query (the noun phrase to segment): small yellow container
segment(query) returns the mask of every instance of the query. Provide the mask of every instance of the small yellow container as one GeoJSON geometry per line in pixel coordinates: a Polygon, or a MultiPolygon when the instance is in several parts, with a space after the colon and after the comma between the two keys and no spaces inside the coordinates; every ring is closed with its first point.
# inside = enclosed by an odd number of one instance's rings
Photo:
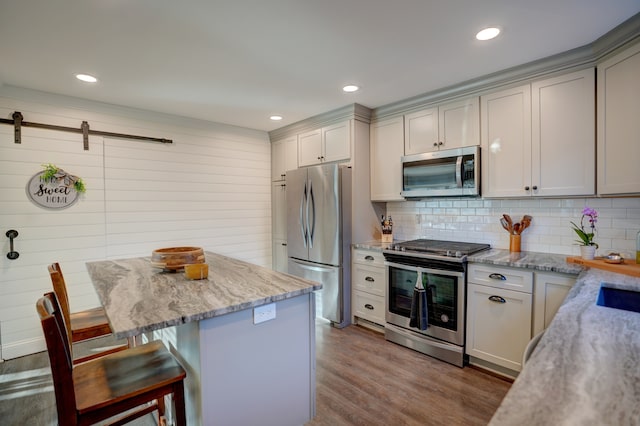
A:
{"type": "Polygon", "coordinates": [[[201,264],[190,264],[184,265],[185,278],[194,280],[205,279],[208,277],[208,264],[203,263],[201,264]]]}

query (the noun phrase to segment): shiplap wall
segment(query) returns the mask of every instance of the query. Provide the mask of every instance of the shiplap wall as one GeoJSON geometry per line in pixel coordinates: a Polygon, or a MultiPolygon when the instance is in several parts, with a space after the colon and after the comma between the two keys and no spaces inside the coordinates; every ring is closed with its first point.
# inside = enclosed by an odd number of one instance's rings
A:
{"type": "Polygon", "coordinates": [[[26,121],[76,127],[85,119],[96,130],[174,139],[173,145],[91,136],[89,151],[83,151],[80,135],[46,130],[23,128],[23,144],[14,144],[12,126],[0,125],[0,226],[3,254],[0,263],[0,330],[1,358],[7,359],[45,349],[34,305],[37,298],[51,287],[46,267],[51,262],[60,261],[68,286],[72,311],[97,306],[98,301],[85,268],[85,261],[149,255],[154,248],[184,245],[192,245],[264,266],[271,266],[270,151],[268,136],[265,132],[117,107],[20,89],[3,87],[0,91],[0,117],[10,118],[13,111],[21,111],[26,121]],[[33,205],[26,199],[25,186],[31,176],[41,170],[42,163],[52,163],[86,180],[87,192],[75,206],[60,211],[46,210],[33,205]],[[6,258],[10,243],[3,234],[9,229],[16,229],[20,234],[14,243],[21,256],[12,262],[6,258]]]}

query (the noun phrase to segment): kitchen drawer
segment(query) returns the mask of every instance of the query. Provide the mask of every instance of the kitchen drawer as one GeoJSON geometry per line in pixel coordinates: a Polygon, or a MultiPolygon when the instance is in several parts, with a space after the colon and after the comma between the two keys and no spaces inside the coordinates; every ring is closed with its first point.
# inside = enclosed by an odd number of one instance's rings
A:
{"type": "Polygon", "coordinates": [[[358,249],[353,249],[353,257],[352,261],[356,263],[372,265],[380,267],[384,267],[384,257],[382,253],[377,251],[358,249]]]}
{"type": "Polygon", "coordinates": [[[367,293],[359,291],[355,291],[353,297],[353,305],[352,307],[353,315],[381,325],[385,325],[385,314],[384,310],[385,308],[384,297],[377,296],[367,293]]]}
{"type": "Polygon", "coordinates": [[[487,264],[470,264],[468,271],[468,282],[471,283],[484,285],[497,288],[523,292],[528,293],[532,293],[533,287],[533,272],[525,269],[503,267],[487,264]]]}
{"type": "Polygon", "coordinates": [[[352,270],[352,286],[354,290],[362,291],[384,297],[385,293],[385,272],[384,268],[354,263],[352,270]]]}

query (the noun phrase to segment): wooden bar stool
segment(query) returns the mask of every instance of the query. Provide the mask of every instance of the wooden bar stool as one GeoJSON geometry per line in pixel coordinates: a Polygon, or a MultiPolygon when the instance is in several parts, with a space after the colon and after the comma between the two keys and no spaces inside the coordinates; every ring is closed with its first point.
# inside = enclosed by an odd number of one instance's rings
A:
{"type": "MultiPolygon", "coordinates": [[[[66,288],[66,284],[60,267],[58,263],[52,263],[48,268],[53,287],[54,292],[61,308],[62,315],[67,327],[68,340],[72,344],[112,334],[106,315],[102,307],[71,313],[69,308],[68,295],[66,288]]],[[[80,363],[109,353],[113,353],[125,349],[130,346],[130,343],[113,346],[91,355],[80,358],[74,359],[74,363],[80,363]]]]}
{"type": "Polygon", "coordinates": [[[48,268],[54,291],[61,307],[63,316],[68,326],[70,333],[70,342],[74,343],[94,338],[112,334],[106,315],[102,307],[71,313],[66,285],[61,269],[58,263],[52,263],[48,268]]]}
{"type": "Polygon", "coordinates": [[[47,345],[52,372],[59,425],[88,425],[107,419],[119,425],[157,410],[160,418],[158,425],[164,420],[164,395],[173,394],[177,426],[186,426],[186,419],[184,395],[184,380],[187,373],[160,341],[156,341],[97,358],[74,366],[71,354],[71,346],[59,303],[54,293],[46,293],[36,304],[47,345]]]}

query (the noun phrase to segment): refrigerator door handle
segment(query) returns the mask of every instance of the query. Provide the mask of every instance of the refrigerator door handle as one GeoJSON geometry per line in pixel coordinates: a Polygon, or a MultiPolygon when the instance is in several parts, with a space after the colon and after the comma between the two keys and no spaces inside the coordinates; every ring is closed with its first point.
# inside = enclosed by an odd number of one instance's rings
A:
{"type": "Polygon", "coordinates": [[[316,216],[315,211],[315,200],[312,186],[310,180],[309,185],[309,196],[310,194],[309,200],[311,204],[311,209],[312,217],[310,222],[308,217],[307,220],[307,227],[311,229],[308,230],[309,234],[309,241],[310,241],[309,245],[311,249],[313,247],[315,232],[315,221],[316,223],[315,216],[316,216]]]}
{"type": "Polygon", "coordinates": [[[300,203],[299,215],[300,217],[300,229],[301,235],[303,242],[303,246],[307,249],[307,230],[305,220],[303,213],[307,196],[307,188],[305,184],[301,198],[300,203]]]}

